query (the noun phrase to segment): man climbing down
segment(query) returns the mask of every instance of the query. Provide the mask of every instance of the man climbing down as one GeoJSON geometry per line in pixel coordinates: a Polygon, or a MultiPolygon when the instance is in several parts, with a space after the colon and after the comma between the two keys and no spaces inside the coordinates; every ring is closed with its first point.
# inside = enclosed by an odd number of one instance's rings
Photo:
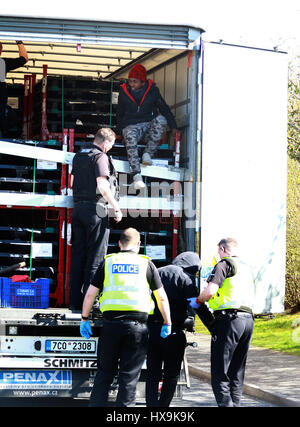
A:
{"type": "Polygon", "coordinates": [[[142,158],[143,165],[151,165],[153,156],[168,124],[174,136],[177,131],[177,127],[175,119],[169,107],[163,99],[157,86],[151,79],[147,79],[147,73],[145,67],[140,64],[136,64],[131,69],[128,76],[128,83],[121,84],[118,102],[117,113],[117,125],[123,136],[126,148],[135,190],[141,189],[145,187],[141,174],[140,161],[138,153],[138,142],[142,139],[145,141],[146,145],[142,158]]]}

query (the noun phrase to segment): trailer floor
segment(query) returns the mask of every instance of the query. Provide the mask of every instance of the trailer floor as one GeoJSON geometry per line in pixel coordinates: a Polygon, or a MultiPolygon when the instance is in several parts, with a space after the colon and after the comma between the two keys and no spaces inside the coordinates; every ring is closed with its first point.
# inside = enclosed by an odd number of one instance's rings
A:
{"type": "Polygon", "coordinates": [[[65,308],[49,308],[45,309],[27,308],[0,308],[0,324],[7,324],[11,322],[15,323],[26,324],[36,324],[37,320],[46,319],[51,319],[56,320],[57,324],[64,323],[70,323],[77,322],[81,320],[81,313],[72,313],[71,309],[65,308]]]}

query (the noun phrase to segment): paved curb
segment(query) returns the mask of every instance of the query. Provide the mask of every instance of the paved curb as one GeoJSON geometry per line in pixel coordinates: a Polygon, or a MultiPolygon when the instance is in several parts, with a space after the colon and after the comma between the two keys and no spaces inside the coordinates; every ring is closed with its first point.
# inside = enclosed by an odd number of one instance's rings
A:
{"type": "MultiPolygon", "coordinates": [[[[257,399],[265,401],[281,407],[300,407],[300,401],[289,399],[279,394],[269,392],[262,389],[254,385],[244,383],[243,392],[248,395],[257,399]]],[[[190,365],[188,365],[189,370],[189,374],[193,376],[201,379],[206,382],[210,383],[211,379],[211,375],[206,371],[202,370],[197,367],[190,365]]]]}

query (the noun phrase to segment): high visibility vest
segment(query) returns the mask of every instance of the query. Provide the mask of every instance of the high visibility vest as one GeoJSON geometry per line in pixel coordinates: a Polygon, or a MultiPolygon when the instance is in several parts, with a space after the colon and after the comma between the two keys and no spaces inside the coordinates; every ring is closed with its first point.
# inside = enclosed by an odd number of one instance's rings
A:
{"type": "Polygon", "coordinates": [[[233,262],[235,272],[233,276],[226,278],[216,294],[211,297],[208,302],[209,307],[213,310],[234,309],[238,309],[248,311],[252,311],[254,304],[254,279],[250,267],[246,264],[236,257],[222,258],[226,260],[232,264],[233,262]]]}
{"type": "Polygon", "coordinates": [[[110,254],[105,257],[103,290],[99,299],[101,312],[110,311],[134,311],[145,312],[149,314],[154,312],[154,303],[151,297],[151,292],[149,284],[147,280],[147,269],[150,258],[146,256],[142,255],[125,252],[121,252],[114,254],[110,254]]]}

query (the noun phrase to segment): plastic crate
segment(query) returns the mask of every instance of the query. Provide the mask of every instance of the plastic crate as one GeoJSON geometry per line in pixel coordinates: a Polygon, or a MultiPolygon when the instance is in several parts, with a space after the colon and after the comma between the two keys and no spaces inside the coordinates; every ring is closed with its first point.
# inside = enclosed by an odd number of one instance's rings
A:
{"type": "Polygon", "coordinates": [[[34,282],[12,282],[11,278],[1,277],[1,307],[22,308],[41,308],[41,309],[49,307],[49,279],[38,279],[34,282]]]}

